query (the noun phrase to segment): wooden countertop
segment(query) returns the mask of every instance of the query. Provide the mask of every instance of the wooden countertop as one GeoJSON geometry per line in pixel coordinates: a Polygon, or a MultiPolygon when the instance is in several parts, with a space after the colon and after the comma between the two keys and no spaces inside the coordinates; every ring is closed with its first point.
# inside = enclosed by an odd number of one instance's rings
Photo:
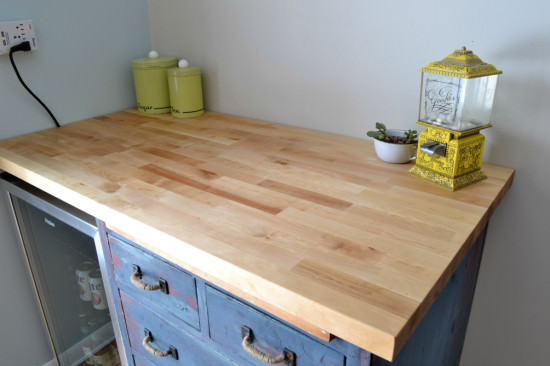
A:
{"type": "Polygon", "coordinates": [[[411,164],[394,165],[381,162],[375,156],[372,142],[271,123],[213,113],[189,120],[173,118],[169,115],[145,116],[131,110],[74,123],[0,142],[0,168],[52,194],[106,222],[108,226],[169,260],[322,338],[334,335],[391,361],[405,343],[461,261],[512,183],[514,170],[485,164],[482,168],[489,179],[453,193],[408,175],[411,164]]]}

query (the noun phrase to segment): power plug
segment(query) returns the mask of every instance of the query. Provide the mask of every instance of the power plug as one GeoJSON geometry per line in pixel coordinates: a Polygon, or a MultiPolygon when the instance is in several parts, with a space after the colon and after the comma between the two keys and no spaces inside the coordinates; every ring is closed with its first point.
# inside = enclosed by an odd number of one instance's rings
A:
{"type": "Polygon", "coordinates": [[[37,45],[33,20],[26,20],[22,21],[18,21],[0,22],[0,55],[9,54],[10,48],[25,41],[29,41],[32,50],[36,50],[37,45]]]}

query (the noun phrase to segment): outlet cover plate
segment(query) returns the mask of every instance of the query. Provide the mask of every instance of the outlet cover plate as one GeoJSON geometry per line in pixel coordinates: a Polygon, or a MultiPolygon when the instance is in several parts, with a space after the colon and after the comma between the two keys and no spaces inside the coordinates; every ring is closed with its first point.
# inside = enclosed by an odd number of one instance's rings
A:
{"type": "Polygon", "coordinates": [[[10,48],[25,41],[29,41],[31,46],[31,50],[35,50],[37,47],[34,24],[32,20],[22,20],[20,21],[14,21],[0,22],[0,55],[7,54],[9,53],[10,48]]]}

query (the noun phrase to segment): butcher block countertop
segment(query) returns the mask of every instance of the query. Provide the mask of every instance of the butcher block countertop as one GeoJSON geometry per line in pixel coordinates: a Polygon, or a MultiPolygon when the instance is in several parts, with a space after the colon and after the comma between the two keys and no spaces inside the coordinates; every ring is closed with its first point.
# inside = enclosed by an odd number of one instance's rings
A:
{"type": "Polygon", "coordinates": [[[0,168],[106,222],[107,226],[172,262],[323,339],[336,336],[389,360],[395,357],[433,303],[512,184],[514,170],[486,164],[482,168],[488,179],[453,193],[407,174],[412,164],[396,165],[381,162],[375,155],[372,142],[272,123],[214,113],[191,119],[177,119],[167,115],[145,115],[129,110],[66,125],[0,142],[0,168]]]}

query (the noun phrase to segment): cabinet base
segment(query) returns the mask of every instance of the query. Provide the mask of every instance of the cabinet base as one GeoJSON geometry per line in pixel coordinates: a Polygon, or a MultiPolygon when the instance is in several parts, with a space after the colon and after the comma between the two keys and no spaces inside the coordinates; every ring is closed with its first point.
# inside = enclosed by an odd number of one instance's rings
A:
{"type": "Polygon", "coordinates": [[[409,174],[437,184],[449,190],[454,191],[487,178],[486,174],[480,170],[474,171],[461,176],[452,178],[423,167],[418,165],[416,165],[409,170],[409,174]]]}

